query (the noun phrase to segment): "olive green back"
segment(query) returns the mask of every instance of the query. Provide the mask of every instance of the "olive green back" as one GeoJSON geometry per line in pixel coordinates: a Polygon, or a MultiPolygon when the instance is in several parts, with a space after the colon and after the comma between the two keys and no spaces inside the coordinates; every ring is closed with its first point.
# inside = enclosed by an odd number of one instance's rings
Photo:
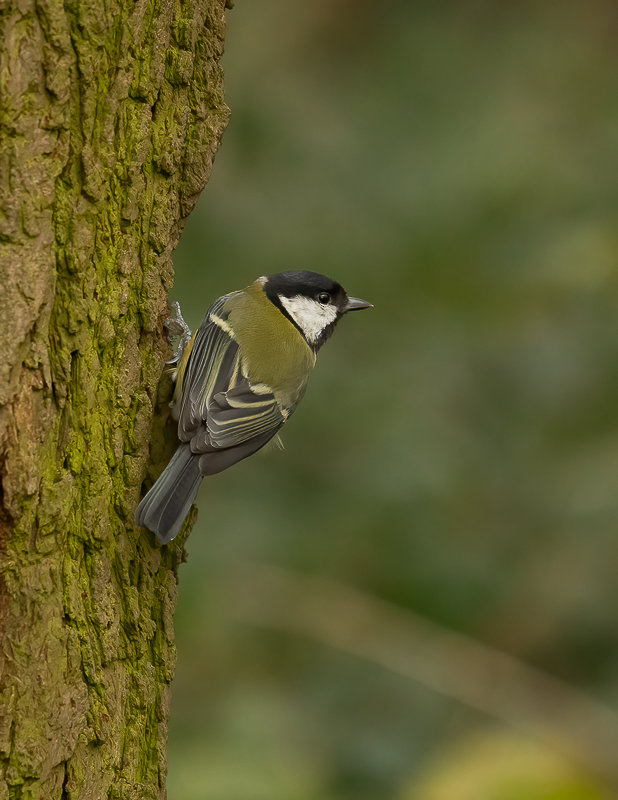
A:
{"type": "Polygon", "coordinates": [[[261,283],[257,281],[244,291],[232,293],[224,307],[224,311],[229,313],[229,324],[239,345],[243,370],[251,383],[262,383],[272,389],[278,401],[285,407],[292,408],[296,406],[304,394],[308,378],[315,364],[315,355],[297,329],[266,296],[261,283]]]}

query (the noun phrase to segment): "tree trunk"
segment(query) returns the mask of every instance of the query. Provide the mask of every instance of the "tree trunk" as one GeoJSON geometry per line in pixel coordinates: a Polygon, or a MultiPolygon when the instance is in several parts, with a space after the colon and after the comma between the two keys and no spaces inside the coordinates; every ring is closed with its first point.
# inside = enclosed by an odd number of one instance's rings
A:
{"type": "Polygon", "coordinates": [[[151,534],[135,527],[133,516],[149,462],[153,474],[161,468],[174,434],[165,425],[166,392],[157,388],[169,350],[162,329],[173,275],[171,255],[183,223],[207,180],[227,118],[219,60],[223,51],[225,0],[0,0],[0,274],[2,297],[0,324],[0,622],[0,800],[165,798],[167,720],[175,654],[172,620],[176,602],[177,570],[184,552],[180,543],[160,548],[151,534]]]}

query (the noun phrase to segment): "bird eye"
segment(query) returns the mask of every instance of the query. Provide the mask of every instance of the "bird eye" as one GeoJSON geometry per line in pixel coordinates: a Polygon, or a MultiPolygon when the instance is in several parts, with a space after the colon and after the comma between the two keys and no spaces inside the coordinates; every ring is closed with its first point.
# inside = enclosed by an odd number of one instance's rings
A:
{"type": "Polygon", "coordinates": [[[320,303],[324,304],[328,304],[330,302],[331,298],[330,294],[326,292],[323,292],[318,295],[318,299],[320,303]]]}

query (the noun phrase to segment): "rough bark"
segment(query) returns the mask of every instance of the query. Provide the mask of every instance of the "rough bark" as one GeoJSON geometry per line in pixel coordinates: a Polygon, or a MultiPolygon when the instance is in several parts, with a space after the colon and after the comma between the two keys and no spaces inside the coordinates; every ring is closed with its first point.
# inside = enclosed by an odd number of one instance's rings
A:
{"type": "Polygon", "coordinates": [[[0,277],[2,297],[0,320],[0,623],[0,799],[165,798],[166,744],[170,681],[174,670],[173,617],[182,544],[160,548],[150,534],[134,527],[133,514],[149,462],[151,473],[159,469],[170,439],[164,423],[165,389],[158,389],[168,349],[162,330],[172,278],[171,253],[183,224],[206,181],[227,119],[220,67],[225,26],[223,0],[0,0],[0,277]]]}

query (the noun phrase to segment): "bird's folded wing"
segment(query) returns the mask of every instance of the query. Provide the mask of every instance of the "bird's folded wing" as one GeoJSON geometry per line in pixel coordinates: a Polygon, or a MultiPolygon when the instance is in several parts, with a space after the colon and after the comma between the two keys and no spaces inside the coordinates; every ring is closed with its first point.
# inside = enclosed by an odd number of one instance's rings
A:
{"type": "Polygon", "coordinates": [[[212,399],[208,410],[207,424],[191,438],[191,448],[194,453],[204,453],[231,448],[258,439],[264,444],[276,434],[287,418],[272,394],[255,394],[246,383],[225,392],[217,393],[212,399]]]}
{"type": "Polygon", "coordinates": [[[183,376],[182,396],[179,414],[179,438],[185,441],[191,440],[192,452],[207,452],[217,449],[233,447],[258,437],[274,436],[290,413],[281,408],[271,391],[266,386],[252,387],[240,368],[238,346],[227,324],[227,314],[224,309],[228,296],[217,299],[209,309],[198,331],[183,376]]]}
{"type": "Polygon", "coordinates": [[[209,437],[212,445],[219,448],[232,447],[252,439],[267,435],[274,436],[288,416],[280,407],[272,393],[255,393],[246,380],[229,391],[215,394],[209,406],[207,423],[209,437]]]}
{"type": "Polygon", "coordinates": [[[228,297],[224,296],[212,304],[195,336],[194,343],[184,373],[178,377],[182,382],[182,393],[180,403],[178,433],[180,439],[186,441],[192,438],[198,428],[203,426],[207,418],[208,408],[214,394],[228,389],[236,367],[238,352],[238,345],[226,328],[222,309],[228,297]]]}

